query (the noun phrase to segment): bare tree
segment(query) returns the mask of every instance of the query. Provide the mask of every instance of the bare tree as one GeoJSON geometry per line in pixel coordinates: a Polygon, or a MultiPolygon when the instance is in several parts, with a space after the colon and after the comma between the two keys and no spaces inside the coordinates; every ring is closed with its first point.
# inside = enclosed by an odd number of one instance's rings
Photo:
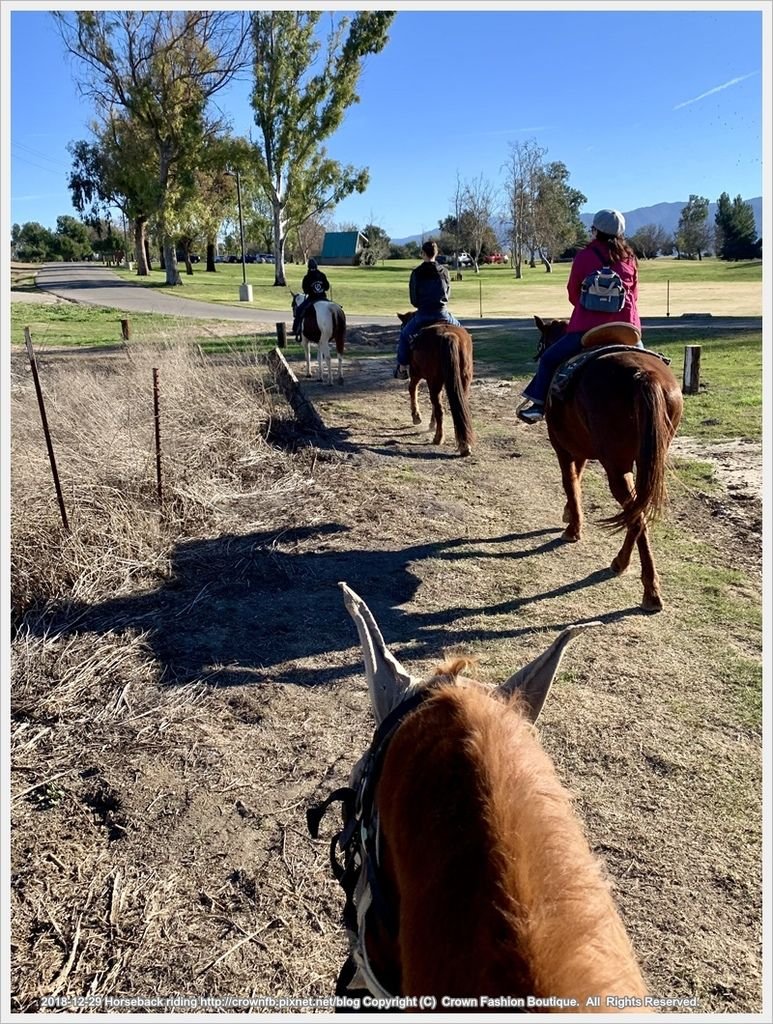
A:
{"type": "Polygon", "coordinates": [[[504,166],[505,174],[505,220],[509,223],[513,265],[516,279],[522,278],[522,263],[525,252],[529,249],[529,243],[533,239],[535,228],[534,224],[539,173],[546,150],[538,145],[534,139],[521,143],[511,143],[510,148],[510,156],[504,166]]]}
{"type": "Polygon", "coordinates": [[[474,262],[475,273],[478,273],[480,256],[487,237],[491,231],[491,223],[495,206],[497,193],[495,187],[481,175],[465,183],[463,196],[464,212],[469,238],[470,254],[474,262]]]}

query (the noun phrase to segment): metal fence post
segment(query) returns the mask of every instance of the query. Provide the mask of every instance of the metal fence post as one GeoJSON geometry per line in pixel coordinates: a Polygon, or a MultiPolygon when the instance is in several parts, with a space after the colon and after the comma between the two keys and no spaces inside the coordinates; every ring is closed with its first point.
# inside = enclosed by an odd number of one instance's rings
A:
{"type": "Polygon", "coordinates": [[[50,434],[34,351],[29,327],[25,327],[24,331],[25,337],[25,343],[33,377],[46,444],[53,477],[62,523],[66,532],[70,532],[70,529],[65,507],[50,434]]]}
{"type": "Polygon", "coordinates": [[[160,510],[163,506],[161,459],[160,413],[159,404],[159,372],[157,368],[153,368],[153,391],[154,413],[156,460],[156,474],[158,503],[160,510]]]}

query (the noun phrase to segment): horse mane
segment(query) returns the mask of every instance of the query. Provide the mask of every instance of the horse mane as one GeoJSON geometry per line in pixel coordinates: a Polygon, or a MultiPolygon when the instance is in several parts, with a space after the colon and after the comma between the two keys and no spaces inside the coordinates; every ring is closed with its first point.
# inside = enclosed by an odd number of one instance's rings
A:
{"type": "Polygon", "coordinates": [[[458,657],[441,664],[428,684],[435,691],[401,725],[387,750],[377,794],[386,865],[400,905],[399,953],[402,994],[476,994],[576,998],[582,1010],[588,997],[617,993],[643,996],[645,989],[632,949],[602,873],[551,762],[516,699],[494,699],[490,690],[470,679],[452,683],[473,662],[458,657]]]}

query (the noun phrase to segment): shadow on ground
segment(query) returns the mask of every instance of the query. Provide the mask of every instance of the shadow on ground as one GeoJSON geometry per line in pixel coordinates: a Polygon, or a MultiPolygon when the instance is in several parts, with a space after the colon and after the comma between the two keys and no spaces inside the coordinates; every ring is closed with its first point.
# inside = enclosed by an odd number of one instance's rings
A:
{"type": "MultiPolygon", "coordinates": [[[[525,605],[600,584],[611,576],[607,569],[544,593],[518,594],[495,606],[460,605],[437,611],[405,611],[400,607],[414,598],[421,580],[412,567],[427,559],[462,560],[519,559],[556,549],[561,543],[557,530],[549,529],[489,538],[442,540],[384,552],[345,547],[347,528],[332,522],[318,526],[181,543],[174,553],[171,579],[154,591],[88,606],[71,606],[55,621],[40,622],[39,631],[73,634],[119,632],[132,629],[147,632],[149,644],[162,668],[162,680],[170,686],[197,680],[227,686],[271,681],[306,686],[330,683],[360,670],[359,652],[353,660],[343,654],[356,644],[355,628],[345,612],[337,582],[344,580],[366,599],[397,656],[409,644],[411,658],[441,658],[444,648],[499,638],[514,638],[532,631],[534,626],[514,627],[512,615],[525,605]],[[485,626],[464,624],[471,617],[485,626]]],[[[641,611],[632,607],[601,618],[609,622],[641,611]]],[[[559,630],[570,623],[558,622],[542,628],[559,630]]]]}

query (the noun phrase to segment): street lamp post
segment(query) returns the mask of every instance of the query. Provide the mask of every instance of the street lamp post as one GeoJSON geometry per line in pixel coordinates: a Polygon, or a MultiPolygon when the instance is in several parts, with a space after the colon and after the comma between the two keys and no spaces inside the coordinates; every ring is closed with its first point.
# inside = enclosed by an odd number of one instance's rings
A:
{"type": "Polygon", "coordinates": [[[240,173],[237,169],[236,172],[225,172],[236,178],[238,211],[239,217],[242,271],[243,269],[243,282],[240,286],[239,291],[239,297],[240,301],[245,301],[252,302],[253,298],[252,286],[246,283],[246,259],[241,195],[240,180],[240,173]]]}

